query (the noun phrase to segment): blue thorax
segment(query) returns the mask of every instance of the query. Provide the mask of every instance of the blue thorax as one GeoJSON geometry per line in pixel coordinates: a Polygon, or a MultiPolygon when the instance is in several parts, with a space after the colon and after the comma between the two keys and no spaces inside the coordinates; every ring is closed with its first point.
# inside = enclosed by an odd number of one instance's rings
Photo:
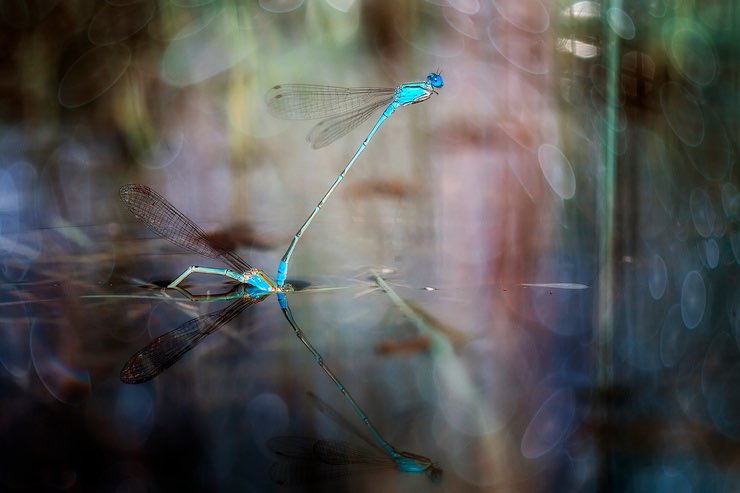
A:
{"type": "Polygon", "coordinates": [[[430,98],[432,94],[436,93],[435,89],[443,86],[443,80],[441,75],[437,73],[430,73],[424,81],[406,83],[397,87],[395,97],[393,101],[396,105],[405,106],[422,102],[430,98]]]}

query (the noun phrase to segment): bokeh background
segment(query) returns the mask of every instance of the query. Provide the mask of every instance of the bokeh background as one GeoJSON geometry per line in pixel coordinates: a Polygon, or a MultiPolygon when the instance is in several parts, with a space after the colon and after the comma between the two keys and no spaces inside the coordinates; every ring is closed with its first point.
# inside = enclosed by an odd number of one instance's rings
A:
{"type": "MultiPolygon", "coordinates": [[[[551,1],[545,0],[138,0],[0,1],[0,433],[0,488],[4,491],[672,491],[737,491],[740,486],[740,195],[738,178],[740,9],[734,0],[551,1]],[[400,109],[387,121],[299,244],[288,277],[304,289],[287,296],[298,324],[386,438],[398,448],[431,457],[445,470],[442,483],[393,469],[371,471],[365,464],[334,468],[310,458],[285,461],[266,445],[275,436],[304,436],[363,443],[305,397],[311,391],[359,427],[363,426],[284,321],[274,297],[247,309],[149,384],[121,383],[118,371],[136,350],[188,320],[224,307],[225,303],[192,302],[159,286],[192,264],[219,266],[157,238],[122,209],[117,190],[126,182],[151,185],[226,246],[272,275],[291,237],[368,132],[370,122],[325,149],[313,151],[304,140],[311,123],[278,121],[266,113],[263,96],[273,84],[295,82],[348,86],[390,86],[422,78],[439,68],[446,86],[423,105],[400,109]],[[270,472],[277,465],[298,474],[292,487],[279,486],[270,472]]],[[[228,291],[225,282],[200,277],[189,281],[194,291],[228,291]]]]}

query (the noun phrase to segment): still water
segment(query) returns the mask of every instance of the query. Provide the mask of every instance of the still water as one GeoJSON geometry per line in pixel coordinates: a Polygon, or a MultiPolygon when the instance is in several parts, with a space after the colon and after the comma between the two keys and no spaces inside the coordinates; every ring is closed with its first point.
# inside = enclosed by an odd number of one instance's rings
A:
{"type": "Polygon", "coordinates": [[[136,0],[3,2],[3,80],[0,95],[0,430],[0,489],[11,491],[733,491],[738,489],[740,345],[740,198],[737,159],[739,9],[730,1],[468,1],[261,0],[257,2],[136,0]],[[441,70],[445,87],[423,104],[399,109],[386,121],[298,244],[287,272],[295,291],[254,296],[224,277],[196,273],[177,290],[165,287],[190,265],[219,268],[224,264],[173,245],[139,223],[119,200],[119,188],[128,183],[146,184],[207,232],[202,241],[236,254],[274,279],[279,260],[297,230],[371,129],[373,118],[326,148],[315,150],[304,140],[314,123],[278,120],[269,114],[263,97],[275,84],[298,83],[358,87],[393,87],[441,70]],[[176,353],[143,378],[132,378],[128,361],[142,350],[153,355],[176,353]],[[402,472],[378,437],[427,466],[426,472],[402,472]],[[338,390],[332,376],[352,395],[357,409],[338,390]],[[377,436],[359,419],[360,412],[376,427],[377,436]]]}

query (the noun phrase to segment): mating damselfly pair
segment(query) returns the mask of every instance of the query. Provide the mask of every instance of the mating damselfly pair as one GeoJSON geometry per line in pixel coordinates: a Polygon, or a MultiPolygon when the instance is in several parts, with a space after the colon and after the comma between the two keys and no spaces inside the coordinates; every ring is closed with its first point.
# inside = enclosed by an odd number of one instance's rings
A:
{"type": "Polygon", "coordinates": [[[276,293],[282,312],[299,339],[313,355],[318,364],[334,383],[372,434],[399,469],[405,472],[424,472],[437,479],[440,471],[429,458],[415,454],[396,450],[380,433],[303,333],[290,310],[285,294],[293,289],[286,281],[289,260],[300,238],[382,124],[399,107],[419,103],[428,99],[444,85],[440,73],[430,73],[424,81],[406,83],[393,88],[349,88],[296,84],[274,86],[267,94],[267,106],[274,116],[293,119],[323,119],[309,134],[308,139],[315,149],[327,145],[361,124],[382,106],[385,110],[355,153],[296,233],[281,260],[274,280],[262,270],[250,265],[235,253],[209,242],[204,231],[161,196],[147,186],[133,184],[122,187],[119,194],[122,202],[134,216],[157,234],[182,247],[198,254],[222,261],[228,268],[191,266],[169,284],[169,288],[177,288],[191,273],[224,275],[244,286],[235,302],[225,309],[189,321],[172,331],[156,339],[132,357],[121,372],[122,381],[129,383],[141,383],[149,380],[170,366],[196,345],[206,336],[236,317],[246,307],[262,300],[272,293],[276,293]]]}

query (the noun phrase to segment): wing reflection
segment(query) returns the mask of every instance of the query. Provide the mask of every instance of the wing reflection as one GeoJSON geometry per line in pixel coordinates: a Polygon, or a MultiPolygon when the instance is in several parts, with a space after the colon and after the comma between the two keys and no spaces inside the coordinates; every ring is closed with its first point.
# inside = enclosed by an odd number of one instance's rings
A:
{"type": "MultiPolygon", "coordinates": [[[[256,297],[246,290],[239,290],[242,296],[225,308],[188,321],[171,331],[158,337],[131,357],[120,372],[120,378],[124,383],[135,384],[147,382],[160,374],[175,363],[196,346],[207,336],[217,330],[240,314],[245,308],[263,300],[268,294],[262,293],[256,297]]],[[[200,299],[204,301],[206,294],[199,298],[195,295],[190,295],[191,299],[200,299]]]]}
{"type": "MultiPolygon", "coordinates": [[[[404,467],[403,461],[399,461],[389,455],[330,405],[311,392],[307,394],[313,406],[324,415],[367,444],[360,446],[343,441],[299,436],[276,436],[267,441],[266,446],[282,459],[270,465],[269,471],[270,477],[277,484],[291,486],[332,480],[346,476],[394,469],[405,472],[412,472],[404,467]]],[[[400,452],[399,455],[424,465],[424,469],[413,472],[424,472],[429,479],[436,483],[442,480],[443,470],[429,458],[409,452],[400,452]]]]}

